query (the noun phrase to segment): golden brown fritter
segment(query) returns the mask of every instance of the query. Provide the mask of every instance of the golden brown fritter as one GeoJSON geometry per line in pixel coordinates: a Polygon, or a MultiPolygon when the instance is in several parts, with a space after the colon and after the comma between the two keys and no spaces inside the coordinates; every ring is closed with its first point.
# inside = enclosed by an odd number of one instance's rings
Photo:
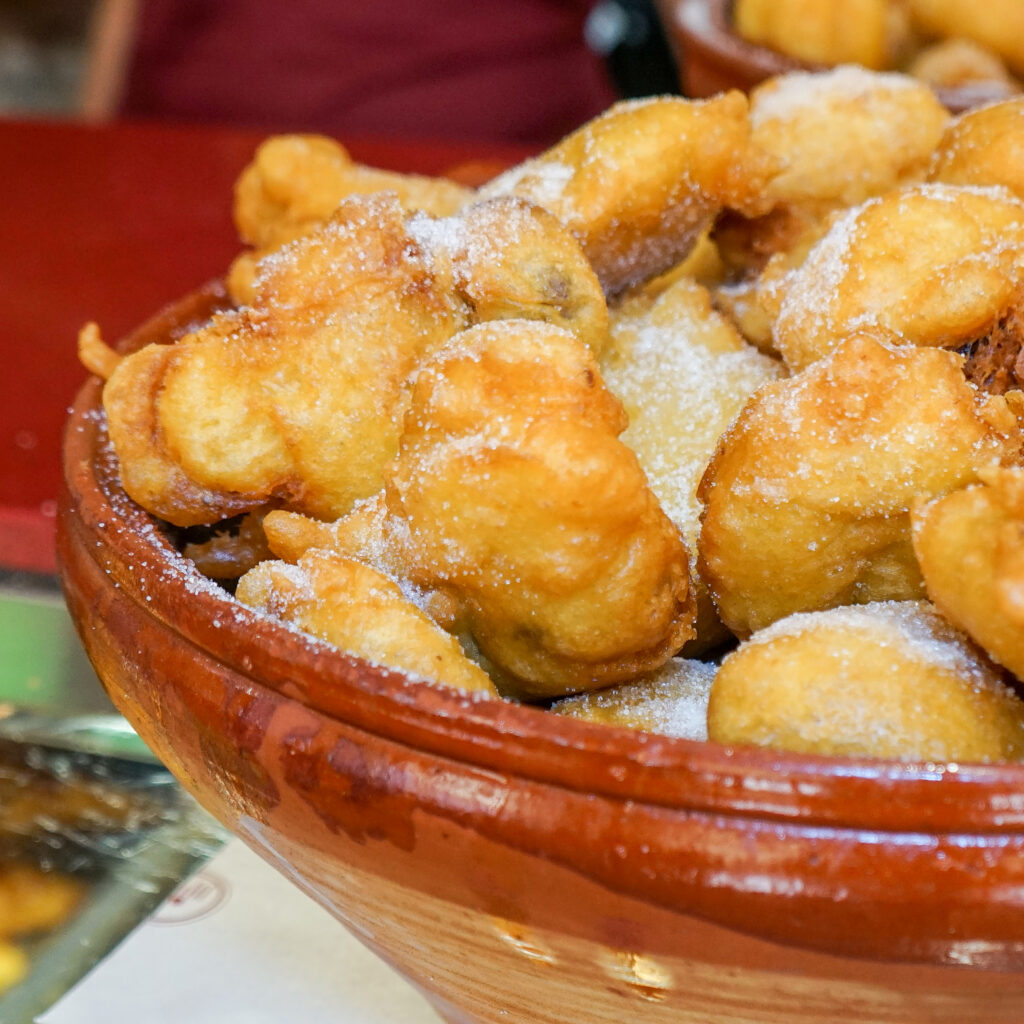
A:
{"type": "Polygon", "coordinates": [[[386,505],[396,523],[410,580],[419,587],[450,594],[484,656],[498,668],[505,690],[529,696],[553,696],[614,683],[660,667],[692,635],[693,607],[688,582],[688,555],[680,534],[658,504],[633,453],[617,438],[627,423],[621,406],[604,385],[592,355],[570,332],[538,322],[508,321],[477,326],[462,333],[419,370],[397,460],[386,472],[386,505]]]}
{"type": "Polygon", "coordinates": [[[987,762],[1020,759],[1024,754],[1024,703],[1004,682],[1002,675],[964,635],[952,627],[926,602],[888,602],[792,615],[759,632],[724,659],[711,687],[708,711],[709,738],[726,744],[752,744],[809,753],[878,757],[924,761],[987,762]]]}
{"type": "Polygon", "coordinates": [[[754,216],[767,210],[763,187],[776,168],[774,161],[751,144],[746,97],[736,91],[703,101],[665,97],[620,102],[539,156],[505,172],[480,190],[480,195],[518,195],[544,206],[562,220],[579,240],[608,295],[665,271],[689,253],[717,213],[726,206],[754,216]]]}
{"type": "Polygon", "coordinates": [[[764,187],[773,209],[762,217],[748,219],[734,213],[725,215],[715,226],[714,237],[727,263],[748,274],[759,272],[772,254],[810,246],[826,230],[828,214],[922,178],[950,115],[929,88],[905,76],[845,66],[823,73],[795,72],[770,79],[752,90],[750,98],[751,141],[774,158],[782,168],[764,187]]]}
{"type": "Polygon", "coordinates": [[[844,0],[840,3],[817,0],[734,0],[733,21],[737,33],[745,39],[806,62],[823,65],[856,64],[875,69],[891,68],[898,65],[911,42],[909,15],[903,0],[844,0]]]}
{"type": "Polygon", "coordinates": [[[861,329],[885,331],[896,341],[922,346],[957,347],[986,334],[1003,315],[1014,298],[1024,266],[1024,203],[1005,190],[923,183],[892,191],[841,214],[799,267],[777,277],[761,289],[761,303],[774,313],[773,345],[794,371],[829,353],[844,336],[861,329]]]}
{"type": "Polygon", "coordinates": [[[259,282],[259,301],[245,310],[227,312],[174,345],[151,345],[123,360],[105,385],[104,404],[126,491],[142,506],[177,525],[207,524],[274,500],[331,519],[379,488],[381,466],[395,451],[402,413],[405,382],[423,352],[438,346],[469,320],[452,286],[450,267],[410,243],[404,211],[392,197],[348,199],[324,227],[265,260],[259,282]]]}
{"type": "Polygon", "coordinates": [[[295,562],[313,548],[361,561],[401,581],[435,622],[460,635],[481,654],[505,691],[528,696],[550,696],[613,683],[661,666],[692,633],[693,610],[688,591],[686,550],[677,530],[660,509],[633,454],[616,437],[626,423],[622,408],[604,386],[592,356],[569,332],[542,323],[510,321],[467,329],[424,365],[419,372],[398,460],[387,472],[386,492],[358,504],[349,515],[325,525],[291,512],[271,512],[264,522],[270,545],[278,556],[295,562]]]}
{"type": "Polygon", "coordinates": [[[382,170],[355,163],[343,146],[331,139],[320,135],[280,135],[263,141],[235,184],[234,220],[242,241],[253,248],[235,261],[229,274],[229,292],[238,305],[245,305],[253,298],[253,280],[258,260],[282,245],[313,230],[331,216],[343,198],[353,194],[367,195],[385,191],[394,193],[407,210],[425,212],[437,217],[448,217],[473,199],[474,191],[447,179],[382,170]]]}
{"type": "Polygon", "coordinates": [[[948,618],[981,645],[991,657],[1024,681],[1024,467],[984,470],[979,483],[914,509],[913,518],[913,540],[929,596],[948,618]]]}
{"type": "Polygon", "coordinates": [[[929,180],[954,185],[1003,186],[1024,200],[1024,96],[1001,101],[965,111],[948,124],[932,157],[928,174],[929,180]]]}
{"type": "Polygon", "coordinates": [[[398,584],[363,563],[313,548],[293,564],[280,561],[263,561],[240,579],[236,592],[237,599],[374,664],[473,693],[495,695],[494,688],[486,673],[464,655],[457,641],[437,625],[403,594],[398,584]]]}
{"type": "Polygon", "coordinates": [[[723,621],[742,638],[789,614],[849,604],[923,597],[923,584],[910,539],[910,508],[917,500],[942,495],[976,481],[987,464],[1016,461],[1022,444],[1020,424],[1004,397],[984,395],[965,381],[957,355],[939,350],[907,346],[889,347],[866,335],[849,337],[829,356],[792,378],[766,384],[755,394],[723,438],[697,492],[705,506],[699,544],[699,572],[709,587],[723,621]]]}
{"type": "Polygon", "coordinates": [[[314,135],[283,135],[269,138],[262,143],[236,183],[234,201],[234,219],[242,241],[257,248],[276,246],[307,233],[331,216],[341,200],[352,194],[371,194],[384,191],[395,192],[406,209],[423,211],[437,217],[449,216],[473,199],[474,191],[447,179],[400,173],[368,167],[353,161],[343,146],[330,138],[314,135]]]}
{"type": "Polygon", "coordinates": [[[501,199],[447,222],[406,213],[392,195],[345,199],[329,222],[262,261],[253,305],[223,314],[174,345],[151,345],[121,361],[105,385],[104,404],[126,491],[142,506],[177,525],[206,524],[271,503],[333,520],[381,487],[381,468],[395,453],[408,396],[408,380],[422,357],[476,319],[506,316],[546,318],[572,328],[595,347],[605,343],[607,314],[598,282],[575,241],[552,215],[519,199],[501,199]],[[488,273],[473,273],[484,262],[488,273]]]}

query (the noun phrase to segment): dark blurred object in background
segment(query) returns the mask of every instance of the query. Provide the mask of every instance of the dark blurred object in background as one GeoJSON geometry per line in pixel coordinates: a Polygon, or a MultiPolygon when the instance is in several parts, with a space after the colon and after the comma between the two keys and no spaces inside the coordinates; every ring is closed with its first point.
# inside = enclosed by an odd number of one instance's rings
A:
{"type": "Polygon", "coordinates": [[[584,42],[584,25],[594,0],[375,0],[366,3],[307,0],[141,0],[120,113],[128,116],[238,125],[273,130],[311,130],[338,136],[383,136],[413,139],[496,141],[546,146],[618,98],[603,61],[584,42]]]}
{"type": "Polygon", "coordinates": [[[0,0],[0,110],[13,107],[43,114],[59,112],[75,105],[81,77],[84,73],[85,55],[84,39],[88,35],[92,6],[90,0],[0,0]]]}
{"type": "Polygon", "coordinates": [[[680,93],[678,70],[659,16],[651,0],[600,0],[591,9],[585,27],[585,37],[590,48],[603,56],[615,86],[621,96],[633,98],[654,95],[680,93]]]}

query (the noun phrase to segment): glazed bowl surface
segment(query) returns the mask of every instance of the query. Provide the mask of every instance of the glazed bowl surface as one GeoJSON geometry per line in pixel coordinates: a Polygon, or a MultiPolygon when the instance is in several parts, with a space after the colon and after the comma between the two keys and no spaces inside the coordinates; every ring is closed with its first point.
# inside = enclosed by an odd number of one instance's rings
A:
{"type": "MultiPolygon", "coordinates": [[[[799,60],[773,49],[748,41],[735,32],[732,23],[733,0],[656,0],[666,34],[678,62],[682,90],[687,97],[704,98],[729,89],[747,91],[768,78],[795,71],[822,71],[824,66],[799,60]]],[[[935,90],[937,95],[947,108],[956,113],[1007,97],[1006,88],[996,83],[979,82],[935,90]]]]}
{"type": "MultiPolygon", "coordinates": [[[[360,661],[245,608],[176,553],[161,525],[121,492],[101,413],[101,382],[91,378],[77,397],[66,431],[58,549],[66,600],[92,662],[117,707],[199,802],[421,989],[449,1024],[523,1024],[856,1022],[1015,1022],[1024,1020],[1024,768],[819,758],[672,739],[548,715],[539,709],[471,697],[360,661]]],[[[125,341],[126,349],[174,338],[224,304],[223,291],[211,285],[160,314],[125,341]]]]}

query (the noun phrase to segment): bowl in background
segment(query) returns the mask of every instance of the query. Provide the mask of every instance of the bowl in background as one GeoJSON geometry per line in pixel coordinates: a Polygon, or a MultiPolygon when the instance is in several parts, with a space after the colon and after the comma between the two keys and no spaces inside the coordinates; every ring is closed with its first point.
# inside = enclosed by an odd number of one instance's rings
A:
{"type": "MultiPolygon", "coordinates": [[[[656,0],[664,29],[678,64],[682,91],[686,96],[704,98],[729,89],[739,89],[745,92],[768,78],[795,71],[822,71],[825,66],[799,60],[775,50],[748,41],[734,31],[731,16],[733,0],[656,0]]],[[[990,102],[1007,98],[1006,88],[998,83],[979,82],[951,88],[936,89],[936,94],[948,109],[956,113],[990,102]]]]}
{"type": "MultiPolygon", "coordinates": [[[[158,522],[125,497],[106,441],[99,380],[92,378],[79,393],[66,430],[58,544],[65,596],[90,658],[114,703],[200,803],[421,989],[448,1024],[608,1024],[898,1022],[1020,1024],[1024,1011],[1024,766],[967,766],[824,758],[677,740],[557,717],[538,709],[468,696],[360,661],[243,607],[176,553],[158,522]]],[[[126,348],[175,337],[225,303],[222,290],[210,286],[161,313],[127,340],[126,348]]]]}

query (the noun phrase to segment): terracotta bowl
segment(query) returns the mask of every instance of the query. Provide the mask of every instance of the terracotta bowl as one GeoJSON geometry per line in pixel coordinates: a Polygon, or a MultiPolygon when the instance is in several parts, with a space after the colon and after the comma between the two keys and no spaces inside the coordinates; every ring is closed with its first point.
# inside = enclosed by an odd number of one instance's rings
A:
{"type": "MultiPolygon", "coordinates": [[[[675,740],[554,717],[533,708],[472,699],[356,660],[253,613],[198,575],[167,541],[159,523],[125,498],[106,441],[97,379],[78,395],[66,432],[58,551],[67,601],[98,674],[117,706],[199,802],[419,987],[449,1024],[603,1024],[681,1022],[1015,1022],[1024,1020],[1024,766],[981,767],[817,758],[675,740]]],[[[166,310],[127,341],[130,347],[175,336],[223,302],[212,287],[166,310]]]]}
{"type": "MultiPolygon", "coordinates": [[[[823,70],[823,66],[800,61],[774,50],[747,41],[733,31],[731,16],[733,0],[656,0],[668,39],[679,64],[682,91],[690,97],[706,97],[731,88],[747,91],[760,82],[776,75],[799,70],[823,70]]],[[[980,83],[935,91],[950,111],[959,112],[992,101],[1007,98],[1005,88],[996,83],[980,83]]]]}

